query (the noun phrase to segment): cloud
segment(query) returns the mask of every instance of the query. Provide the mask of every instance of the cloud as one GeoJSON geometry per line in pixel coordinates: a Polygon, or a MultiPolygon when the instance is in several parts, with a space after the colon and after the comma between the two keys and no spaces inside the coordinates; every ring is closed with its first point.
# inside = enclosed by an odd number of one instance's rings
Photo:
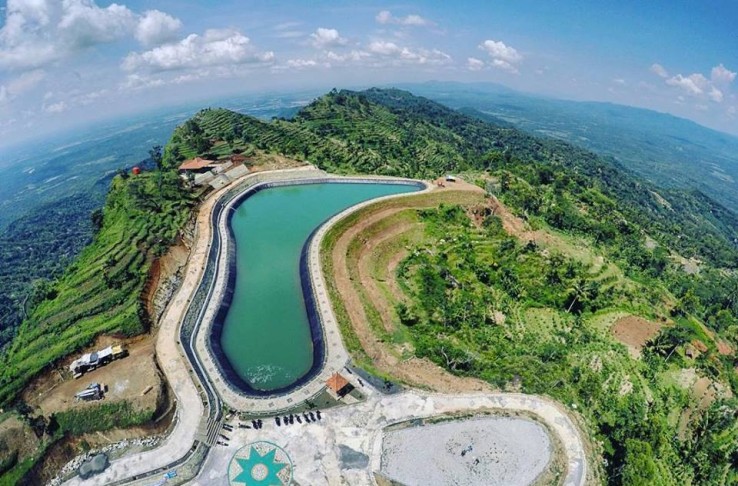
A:
{"type": "Polygon", "coordinates": [[[302,22],[285,22],[276,25],[273,29],[275,33],[273,37],[280,38],[293,38],[302,37],[306,34],[302,31],[296,28],[302,25],[302,22]]]}
{"type": "Polygon", "coordinates": [[[133,71],[143,69],[154,72],[161,71],[189,69],[195,69],[211,66],[223,66],[253,63],[268,63],[274,61],[274,53],[270,51],[259,52],[251,43],[250,39],[237,31],[229,29],[213,29],[205,31],[202,36],[191,34],[177,43],[167,44],[139,53],[130,53],[123,61],[122,68],[127,71],[133,71]]]}
{"type": "Polygon", "coordinates": [[[162,12],[152,10],[140,15],[123,5],[113,3],[105,7],[98,6],[95,0],[8,0],[5,12],[5,23],[0,29],[0,67],[21,70],[38,68],[72,56],[81,51],[100,44],[110,43],[132,36],[147,46],[170,40],[172,35],[181,25],[180,21],[162,12]]]}
{"type": "Polygon", "coordinates": [[[649,69],[651,72],[662,78],[666,78],[669,77],[668,71],[661,65],[657,63],[653,63],[649,69]]]}
{"type": "Polygon", "coordinates": [[[350,52],[345,54],[338,54],[332,51],[325,52],[325,57],[328,62],[344,63],[349,62],[359,62],[368,58],[372,56],[369,52],[363,50],[355,49],[350,52]]]}
{"type": "Polygon", "coordinates": [[[686,94],[692,97],[703,101],[707,100],[717,103],[723,103],[726,91],[729,87],[730,83],[735,79],[736,73],[730,71],[721,64],[712,68],[710,78],[700,73],[693,73],[686,76],[679,74],[666,78],[665,83],[670,86],[678,88],[686,94]]]}
{"type": "Polygon", "coordinates": [[[735,79],[737,73],[729,70],[721,63],[717,66],[713,67],[711,71],[711,82],[718,84],[728,84],[732,83],[735,79]]]}
{"type": "Polygon", "coordinates": [[[510,46],[505,45],[503,41],[486,40],[478,47],[483,50],[484,50],[493,58],[502,60],[512,64],[520,61],[522,57],[517,50],[510,46]]]}
{"type": "Polygon", "coordinates": [[[472,71],[478,71],[484,68],[485,64],[482,60],[476,58],[470,57],[467,60],[467,68],[472,71]]]}
{"type": "Polygon", "coordinates": [[[335,29],[318,28],[314,33],[310,35],[311,43],[315,48],[324,49],[331,47],[335,47],[342,46],[347,44],[347,40],[340,36],[339,32],[335,29]]]}
{"type": "Polygon", "coordinates": [[[5,85],[0,86],[0,103],[6,103],[15,99],[20,95],[35,88],[46,76],[46,72],[40,69],[37,69],[32,71],[26,72],[14,78],[7,81],[5,85]]]}
{"type": "Polygon", "coordinates": [[[402,46],[390,41],[382,40],[374,40],[363,48],[353,49],[349,52],[337,52],[330,50],[326,50],[312,59],[291,59],[285,62],[274,66],[274,70],[299,69],[318,67],[330,68],[334,66],[356,66],[378,68],[388,67],[428,65],[439,66],[450,64],[452,60],[450,55],[437,49],[431,49],[402,46]]]}
{"type": "Polygon", "coordinates": [[[684,76],[679,74],[665,80],[667,85],[678,87],[692,95],[698,95],[703,94],[709,83],[709,82],[701,73],[695,73],[688,76],[684,76]]]}
{"type": "Polygon", "coordinates": [[[491,57],[490,66],[515,74],[519,73],[518,69],[516,65],[522,61],[523,57],[517,50],[501,41],[486,40],[477,47],[485,52],[491,57]]]}
{"type": "Polygon", "coordinates": [[[723,100],[723,95],[722,91],[718,89],[714,86],[712,86],[708,94],[708,97],[713,101],[717,103],[721,103],[723,100]]]}
{"type": "Polygon", "coordinates": [[[622,78],[616,78],[612,80],[613,82],[614,83],[623,86],[627,84],[626,80],[622,78]]]}
{"type": "Polygon", "coordinates": [[[391,60],[395,64],[409,63],[424,64],[445,64],[451,62],[452,59],[450,55],[437,49],[429,49],[419,48],[415,49],[407,47],[402,47],[390,41],[377,40],[371,42],[367,47],[367,52],[375,57],[391,60]]]}
{"type": "Polygon", "coordinates": [[[291,59],[286,62],[286,65],[288,68],[299,69],[314,67],[318,66],[318,62],[314,60],[310,59],[291,59]]]}
{"type": "Polygon", "coordinates": [[[105,8],[100,8],[91,0],[68,0],[63,3],[63,14],[56,28],[71,49],[77,49],[89,47],[98,44],[111,42],[122,38],[131,33],[136,24],[136,15],[126,7],[114,3],[105,8]]]}
{"type": "Polygon", "coordinates": [[[149,47],[163,44],[175,40],[179,31],[182,26],[182,22],[178,19],[158,10],[150,10],[145,12],[137,24],[134,35],[137,40],[143,45],[149,47]]]}
{"type": "Polygon", "coordinates": [[[389,41],[384,41],[380,40],[371,42],[368,47],[369,52],[380,55],[389,56],[398,54],[401,52],[401,48],[394,43],[389,41]]]}
{"type": "Polygon", "coordinates": [[[126,90],[137,90],[161,86],[165,84],[164,80],[157,78],[153,78],[149,76],[137,74],[133,73],[126,76],[125,81],[121,83],[120,88],[126,90]]]}
{"type": "Polygon", "coordinates": [[[396,17],[392,16],[391,11],[384,10],[379,12],[375,18],[376,21],[381,24],[393,24],[407,26],[429,26],[434,25],[434,23],[416,14],[411,14],[405,17],[396,17]]]}
{"type": "Polygon", "coordinates": [[[48,105],[44,105],[43,110],[48,113],[61,113],[67,110],[68,107],[65,101],[59,101],[59,102],[48,105]]]}

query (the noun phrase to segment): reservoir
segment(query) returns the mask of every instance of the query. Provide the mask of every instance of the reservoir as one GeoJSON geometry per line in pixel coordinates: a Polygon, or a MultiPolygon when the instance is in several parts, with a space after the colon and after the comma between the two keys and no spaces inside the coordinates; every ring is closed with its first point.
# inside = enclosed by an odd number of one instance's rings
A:
{"type": "Polygon", "coordinates": [[[235,244],[235,276],[232,280],[233,292],[231,301],[224,318],[220,335],[220,346],[231,372],[257,393],[279,392],[288,389],[314,369],[314,355],[315,324],[312,332],[304,296],[300,272],[300,264],[303,247],[313,231],[332,216],[360,202],[384,196],[418,191],[421,187],[413,185],[380,183],[327,183],[323,182],[274,187],[255,192],[238,203],[231,218],[231,227],[235,244]]]}

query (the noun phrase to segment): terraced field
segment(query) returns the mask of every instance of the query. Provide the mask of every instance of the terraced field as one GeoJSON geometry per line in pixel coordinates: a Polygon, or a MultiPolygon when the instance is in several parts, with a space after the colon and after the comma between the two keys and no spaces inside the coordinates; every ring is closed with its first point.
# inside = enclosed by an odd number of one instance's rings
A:
{"type": "Polygon", "coordinates": [[[136,177],[115,179],[104,212],[104,223],[92,244],[84,250],[76,262],[54,286],[47,299],[37,306],[22,326],[16,339],[0,365],[0,404],[10,399],[36,374],[46,366],[88,344],[100,333],[119,333],[123,335],[133,335],[146,331],[149,324],[141,296],[152,260],[172,243],[190,216],[192,204],[191,195],[181,189],[177,174],[164,174],[160,180],[156,173],[146,173],[136,177]]]}

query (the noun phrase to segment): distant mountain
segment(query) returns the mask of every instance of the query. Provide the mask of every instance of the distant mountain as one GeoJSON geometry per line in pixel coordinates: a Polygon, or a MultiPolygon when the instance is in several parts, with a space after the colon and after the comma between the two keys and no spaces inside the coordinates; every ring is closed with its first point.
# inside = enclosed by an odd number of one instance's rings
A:
{"type": "Polygon", "coordinates": [[[649,110],[608,103],[567,101],[524,94],[499,85],[482,83],[468,84],[445,82],[418,83],[398,86],[485,120],[500,119],[530,133],[562,139],[618,160],[621,164],[660,186],[697,189],[738,213],[738,137],[712,130],[688,120],[649,110]]]}

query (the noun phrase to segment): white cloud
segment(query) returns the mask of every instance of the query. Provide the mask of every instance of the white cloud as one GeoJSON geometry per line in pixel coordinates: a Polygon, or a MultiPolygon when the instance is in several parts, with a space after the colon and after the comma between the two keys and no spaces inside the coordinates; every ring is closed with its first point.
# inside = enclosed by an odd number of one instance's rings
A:
{"type": "Polygon", "coordinates": [[[501,41],[486,40],[481,45],[480,43],[479,48],[487,52],[491,58],[505,61],[511,64],[516,63],[522,60],[522,57],[515,48],[508,46],[501,41]]]}
{"type": "Polygon", "coordinates": [[[359,62],[368,58],[369,58],[373,55],[363,50],[354,50],[345,54],[338,54],[332,51],[325,52],[325,57],[327,61],[332,62],[342,63],[349,62],[359,62]]]}
{"type": "Polygon", "coordinates": [[[274,26],[273,30],[275,31],[274,37],[279,38],[291,38],[302,37],[306,34],[302,31],[296,28],[303,24],[300,22],[285,22],[274,26]]]}
{"type": "Polygon", "coordinates": [[[63,4],[63,14],[57,26],[57,30],[70,47],[74,49],[87,47],[102,43],[113,42],[131,33],[136,23],[135,14],[126,7],[114,3],[105,8],[100,8],[91,0],[65,0],[63,4]]]}
{"type": "Polygon", "coordinates": [[[139,42],[145,46],[153,46],[158,45],[175,40],[179,31],[182,26],[182,22],[178,19],[158,10],[149,10],[144,13],[137,24],[134,35],[139,42]]]}
{"type": "Polygon", "coordinates": [[[698,95],[703,94],[709,82],[701,73],[695,73],[688,76],[684,76],[679,74],[670,78],[665,81],[667,85],[678,87],[692,95],[698,95]]]}
{"type": "Polygon", "coordinates": [[[402,49],[393,42],[380,40],[378,41],[373,41],[369,44],[368,49],[370,53],[387,56],[399,54],[402,49]]]}
{"type": "Polygon", "coordinates": [[[381,24],[393,24],[407,26],[430,26],[435,24],[431,21],[416,14],[411,14],[404,17],[394,17],[390,11],[384,10],[379,12],[375,18],[376,21],[381,24]]]}
{"type": "Polygon", "coordinates": [[[500,59],[492,59],[491,65],[496,68],[502,70],[509,72],[513,74],[518,74],[519,72],[517,68],[513,65],[507,61],[500,59]]]}
{"type": "Polygon", "coordinates": [[[7,81],[5,85],[0,86],[0,103],[4,103],[9,102],[15,99],[20,95],[35,88],[46,76],[45,70],[37,69],[32,71],[26,72],[18,76],[7,81]]]}
{"type": "Polygon", "coordinates": [[[93,46],[117,41],[127,37],[134,36],[148,46],[166,40],[181,23],[163,12],[151,11],[138,15],[124,5],[114,3],[102,8],[93,0],[8,0],[4,24],[0,29],[0,67],[11,69],[33,69],[64,59],[93,46]]]}
{"type": "Polygon", "coordinates": [[[65,101],[60,101],[49,105],[45,105],[43,108],[45,112],[50,113],[61,113],[67,110],[68,107],[65,101]]]}
{"type": "Polygon", "coordinates": [[[291,59],[286,62],[286,66],[290,68],[296,69],[300,69],[314,67],[318,66],[318,62],[314,60],[310,59],[291,59]]]}
{"type": "Polygon", "coordinates": [[[613,83],[623,86],[627,84],[627,82],[622,78],[615,78],[614,80],[613,78],[613,83]]]}
{"type": "Polygon", "coordinates": [[[714,86],[712,86],[709,93],[708,92],[708,97],[713,101],[717,103],[721,103],[723,100],[723,95],[722,91],[718,89],[714,86]]]}
{"type": "Polygon", "coordinates": [[[713,67],[711,71],[711,82],[718,84],[729,84],[735,80],[737,73],[729,70],[721,63],[717,66],[713,67]]]}
{"type": "MultiPolygon", "coordinates": [[[[700,73],[693,73],[686,76],[679,74],[666,78],[665,83],[670,86],[678,88],[686,94],[703,102],[708,100],[717,103],[724,103],[726,92],[730,97],[734,96],[728,92],[730,83],[735,79],[736,74],[723,66],[723,64],[720,64],[712,68],[709,79],[704,75],[700,73]]],[[[708,106],[703,103],[698,106],[708,106]]]]}
{"type": "Polygon", "coordinates": [[[314,33],[310,35],[311,43],[315,48],[322,49],[346,45],[347,41],[345,38],[341,37],[339,33],[336,29],[318,28],[314,33]]]}
{"type": "Polygon", "coordinates": [[[141,53],[130,53],[123,61],[122,66],[124,70],[131,71],[142,69],[157,71],[188,69],[196,69],[209,66],[225,66],[237,64],[258,63],[266,63],[274,61],[274,53],[270,51],[260,52],[252,45],[249,38],[237,31],[228,29],[206,30],[202,36],[192,34],[176,43],[163,45],[141,53]]]}
{"type": "Polygon", "coordinates": [[[657,63],[653,63],[649,69],[651,72],[662,78],[667,78],[669,75],[667,70],[661,65],[657,63]]]}
{"type": "Polygon", "coordinates": [[[127,75],[125,81],[121,83],[120,88],[126,90],[136,90],[161,86],[165,84],[164,80],[157,78],[153,78],[149,76],[137,74],[136,73],[127,75]]]}
{"type": "Polygon", "coordinates": [[[482,60],[476,58],[470,57],[467,60],[467,68],[472,71],[478,71],[484,68],[485,64],[482,60]]]}
{"type": "Polygon", "coordinates": [[[486,40],[477,47],[481,50],[485,51],[491,58],[490,65],[495,68],[514,74],[519,74],[517,64],[521,62],[523,57],[517,50],[501,41],[486,40]]]}
{"type": "Polygon", "coordinates": [[[10,95],[17,95],[32,89],[40,83],[46,76],[45,70],[37,69],[22,74],[16,78],[8,82],[7,86],[7,90],[10,95]]]}
{"type": "Polygon", "coordinates": [[[437,49],[430,49],[402,47],[390,41],[376,40],[370,43],[367,48],[368,53],[374,56],[389,61],[393,64],[413,63],[416,64],[445,64],[451,62],[452,59],[450,55],[437,49]]]}

